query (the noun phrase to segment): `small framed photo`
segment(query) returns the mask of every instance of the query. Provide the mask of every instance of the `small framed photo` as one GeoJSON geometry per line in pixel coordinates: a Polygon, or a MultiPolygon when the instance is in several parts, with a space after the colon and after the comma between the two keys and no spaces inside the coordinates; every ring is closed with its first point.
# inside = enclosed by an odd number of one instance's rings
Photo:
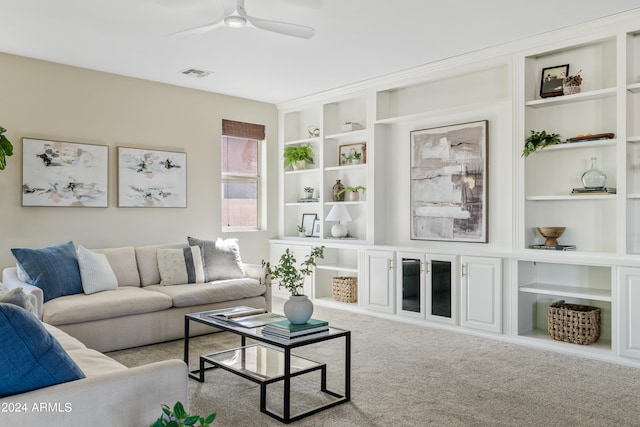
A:
{"type": "Polygon", "coordinates": [[[318,219],[316,219],[313,224],[312,238],[313,237],[320,237],[320,220],[318,219]]]}
{"type": "Polygon", "coordinates": [[[311,237],[313,232],[314,226],[314,224],[317,219],[317,214],[308,213],[304,213],[302,216],[302,226],[304,229],[304,235],[307,237],[311,237]]]}
{"type": "Polygon", "coordinates": [[[563,79],[569,75],[569,63],[564,65],[554,66],[553,67],[543,68],[541,75],[540,94],[541,98],[551,97],[563,95],[563,79]]]}
{"type": "Polygon", "coordinates": [[[340,145],[338,148],[338,165],[362,164],[366,163],[366,142],[360,142],[358,143],[340,145]]]}

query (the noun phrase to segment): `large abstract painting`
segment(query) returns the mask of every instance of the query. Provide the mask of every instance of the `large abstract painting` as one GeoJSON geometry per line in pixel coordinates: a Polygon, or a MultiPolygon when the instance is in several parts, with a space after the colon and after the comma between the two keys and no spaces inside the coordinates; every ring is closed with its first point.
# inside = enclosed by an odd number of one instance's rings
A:
{"type": "Polygon", "coordinates": [[[118,206],[123,207],[186,207],[186,153],[171,152],[130,148],[118,147],[118,206]]]}
{"type": "Polygon", "coordinates": [[[108,201],[108,147],[106,146],[23,138],[23,171],[22,202],[23,206],[71,206],[94,207],[107,207],[108,201]]]}
{"type": "Polygon", "coordinates": [[[474,242],[487,242],[487,121],[474,122],[429,129],[411,131],[411,239],[474,242]]]}

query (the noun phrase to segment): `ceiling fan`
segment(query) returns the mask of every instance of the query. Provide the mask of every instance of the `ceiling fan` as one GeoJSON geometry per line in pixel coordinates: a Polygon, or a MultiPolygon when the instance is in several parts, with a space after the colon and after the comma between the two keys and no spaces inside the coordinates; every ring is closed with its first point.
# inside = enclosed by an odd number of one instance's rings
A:
{"type": "Polygon", "coordinates": [[[260,19],[247,15],[244,5],[244,0],[236,0],[235,9],[231,12],[225,11],[225,15],[214,22],[172,34],[178,36],[204,33],[223,26],[234,28],[253,27],[290,36],[307,39],[312,38],[315,32],[313,28],[301,25],[277,21],[260,19]]]}

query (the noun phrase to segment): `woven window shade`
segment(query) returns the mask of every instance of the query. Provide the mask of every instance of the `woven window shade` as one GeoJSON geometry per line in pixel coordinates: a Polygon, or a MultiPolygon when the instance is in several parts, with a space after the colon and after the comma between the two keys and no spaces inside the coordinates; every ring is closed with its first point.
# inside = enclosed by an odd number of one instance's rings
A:
{"type": "Polygon", "coordinates": [[[222,119],[222,131],[223,135],[249,139],[261,140],[265,140],[265,125],[260,125],[247,123],[228,120],[222,119]]]}

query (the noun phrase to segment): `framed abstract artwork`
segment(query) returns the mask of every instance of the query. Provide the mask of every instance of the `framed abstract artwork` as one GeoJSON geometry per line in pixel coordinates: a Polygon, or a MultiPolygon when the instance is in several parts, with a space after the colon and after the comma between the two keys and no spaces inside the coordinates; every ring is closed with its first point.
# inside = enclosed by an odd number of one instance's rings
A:
{"type": "Polygon", "coordinates": [[[433,240],[487,243],[487,142],[488,120],[474,122],[415,131],[411,132],[410,189],[411,239],[422,240],[433,240]]]}
{"type": "Polygon", "coordinates": [[[25,138],[23,138],[23,163],[22,206],[49,206],[62,207],[66,206],[93,207],[108,207],[108,146],[25,138]]]}
{"type": "Polygon", "coordinates": [[[187,206],[186,200],[186,153],[118,147],[118,207],[176,207],[183,208],[187,206]]]}

